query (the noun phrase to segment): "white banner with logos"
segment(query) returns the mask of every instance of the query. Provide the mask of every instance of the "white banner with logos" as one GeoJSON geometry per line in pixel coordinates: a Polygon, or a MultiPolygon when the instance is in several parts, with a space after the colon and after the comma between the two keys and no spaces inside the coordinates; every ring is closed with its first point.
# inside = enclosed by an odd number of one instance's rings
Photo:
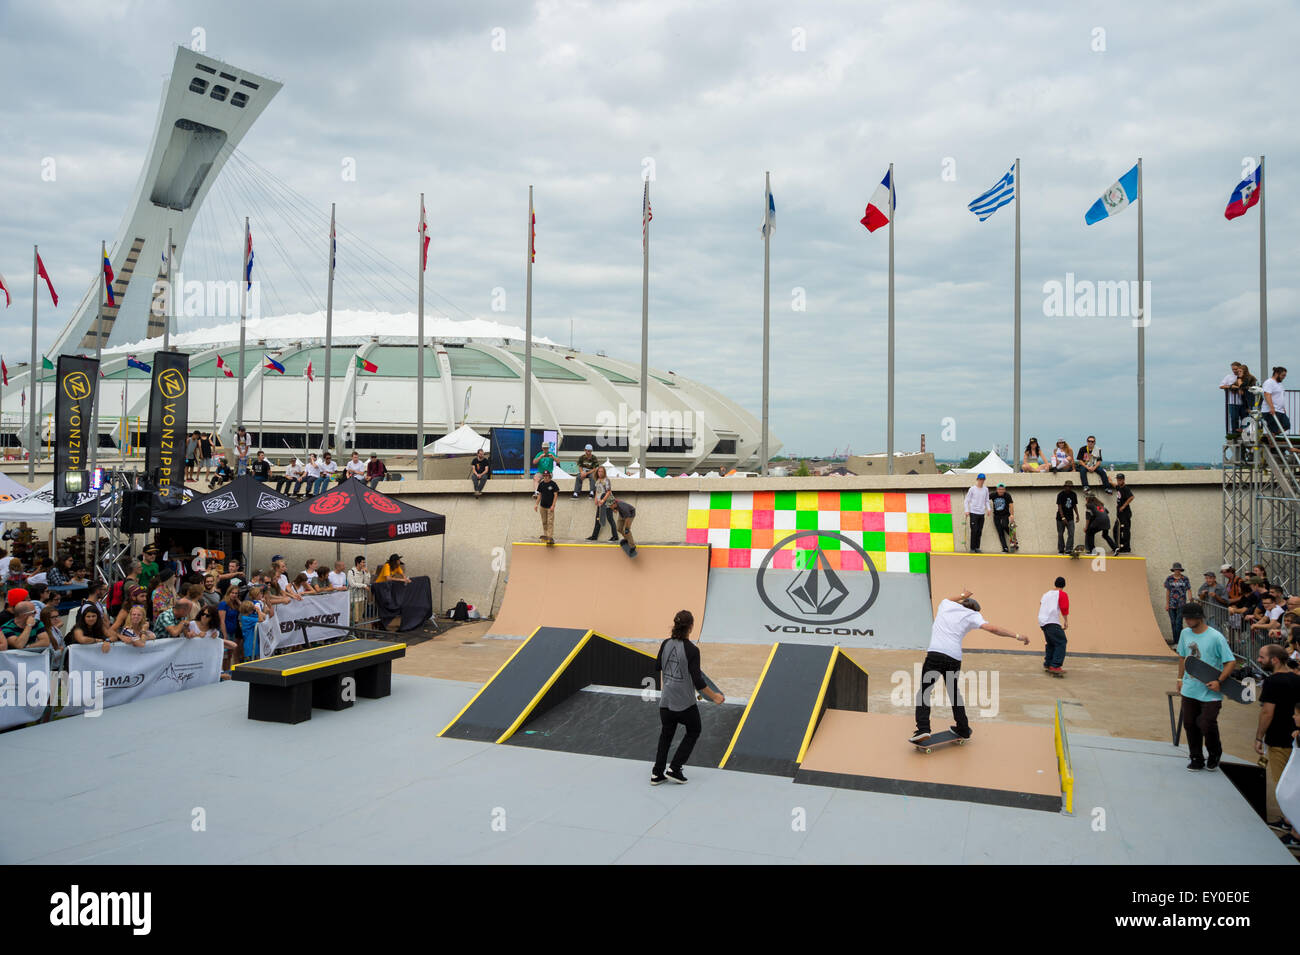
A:
{"type": "Polygon", "coordinates": [[[42,716],[49,700],[50,686],[50,664],[48,651],[8,650],[0,653],[0,729],[5,729],[35,721],[42,716]]]}
{"type": "Polygon", "coordinates": [[[350,622],[350,599],[347,591],[306,596],[302,600],[276,606],[274,615],[258,625],[261,656],[268,656],[280,649],[346,636],[346,632],[330,627],[299,627],[297,622],[306,621],[347,626],[350,622]]]}
{"type": "Polygon", "coordinates": [[[77,714],[89,709],[103,708],[219,682],[224,645],[218,638],[181,638],[150,640],[142,647],[114,643],[106,654],[99,645],[69,645],[67,652],[69,699],[59,715],[77,714]]]}

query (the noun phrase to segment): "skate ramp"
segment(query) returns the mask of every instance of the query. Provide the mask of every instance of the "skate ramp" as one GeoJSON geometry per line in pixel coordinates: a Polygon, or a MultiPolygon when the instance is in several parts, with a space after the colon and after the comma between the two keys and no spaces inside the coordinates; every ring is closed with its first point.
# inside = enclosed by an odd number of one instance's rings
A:
{"type": "Polygon", "coordinates": [[[931,554],[930,586],[932,614],[941,599],[959,594],[963,589],[973,591],[985,620],[1030,637],[1029,646],[982,631],[971,632],[964,640],[965,650],[1043,653],[1045,643],[1037,621],[1039,601],[1058,575],[1065,578],[1070,604],[1067,656],[1074,655],[1171,658],[1175,655],[1164,639],[1155,618],[1148,591],[1144,557],[1108,557],[1101,561],[1054,556],[975,554],[931,554]]]}
{"type": "Polygon", "coordinates": [[[504,598],[489,635],[500,637],[527,637],[540,627],[594,630],[627,640],[660,640],[668,637],[675,612],[682,609],[691,610],[699,626],[705,615],[710,551],[707,546],[640,545],[632,559],[615,544],[559,544],[549,547],[543,543],[519,542],[512,545],[504,598]]]}

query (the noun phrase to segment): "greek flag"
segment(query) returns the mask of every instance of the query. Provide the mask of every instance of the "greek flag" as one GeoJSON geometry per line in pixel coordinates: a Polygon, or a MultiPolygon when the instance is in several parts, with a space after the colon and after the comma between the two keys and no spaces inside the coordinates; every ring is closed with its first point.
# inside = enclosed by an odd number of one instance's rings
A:
{"type": "Polygon", "coordinates": [[[1000,179],[988,190],[970,202],[968,207],[978,218],[981,223],[989,218],[996,210],[1016,199],[1015,168],[1014,164],[1004,176],[1000,179]]]}

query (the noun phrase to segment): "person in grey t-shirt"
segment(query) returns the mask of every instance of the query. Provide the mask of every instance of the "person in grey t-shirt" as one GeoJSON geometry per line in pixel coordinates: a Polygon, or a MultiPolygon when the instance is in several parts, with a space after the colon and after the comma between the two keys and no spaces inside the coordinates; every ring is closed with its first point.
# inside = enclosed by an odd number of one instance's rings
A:
{"type": "Polygon", "coordinates": [[[689,639],[694,627],[694,616],[689,610],[681,610],[675,615],[671,635],[660,646],[656,668],[661,688],[660,703],[661,732],[650,783],[655,786],[669,779],[680,784],[688,782],[682,771],[701,732],[701,722],[696,700],[697,691],[719,705],[726,700],[722,694],[710,688],[700,669],[700,651],[689,639]],[[686,732],[669,765],[668,753],[678,724],[685,727],[686,732]]]}

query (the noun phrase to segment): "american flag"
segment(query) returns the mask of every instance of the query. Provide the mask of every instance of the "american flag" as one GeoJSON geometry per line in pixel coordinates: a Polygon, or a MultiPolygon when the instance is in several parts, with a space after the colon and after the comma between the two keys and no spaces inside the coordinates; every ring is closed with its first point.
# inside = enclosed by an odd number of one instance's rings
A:
{"type": "Polygon", "coordinates": [[[649,197],[649,192],[648,187],[649,179],[645,180],[643,199],[643,250],[647,242],[648,232],[648,224],[653,218],[649,197]]]}

